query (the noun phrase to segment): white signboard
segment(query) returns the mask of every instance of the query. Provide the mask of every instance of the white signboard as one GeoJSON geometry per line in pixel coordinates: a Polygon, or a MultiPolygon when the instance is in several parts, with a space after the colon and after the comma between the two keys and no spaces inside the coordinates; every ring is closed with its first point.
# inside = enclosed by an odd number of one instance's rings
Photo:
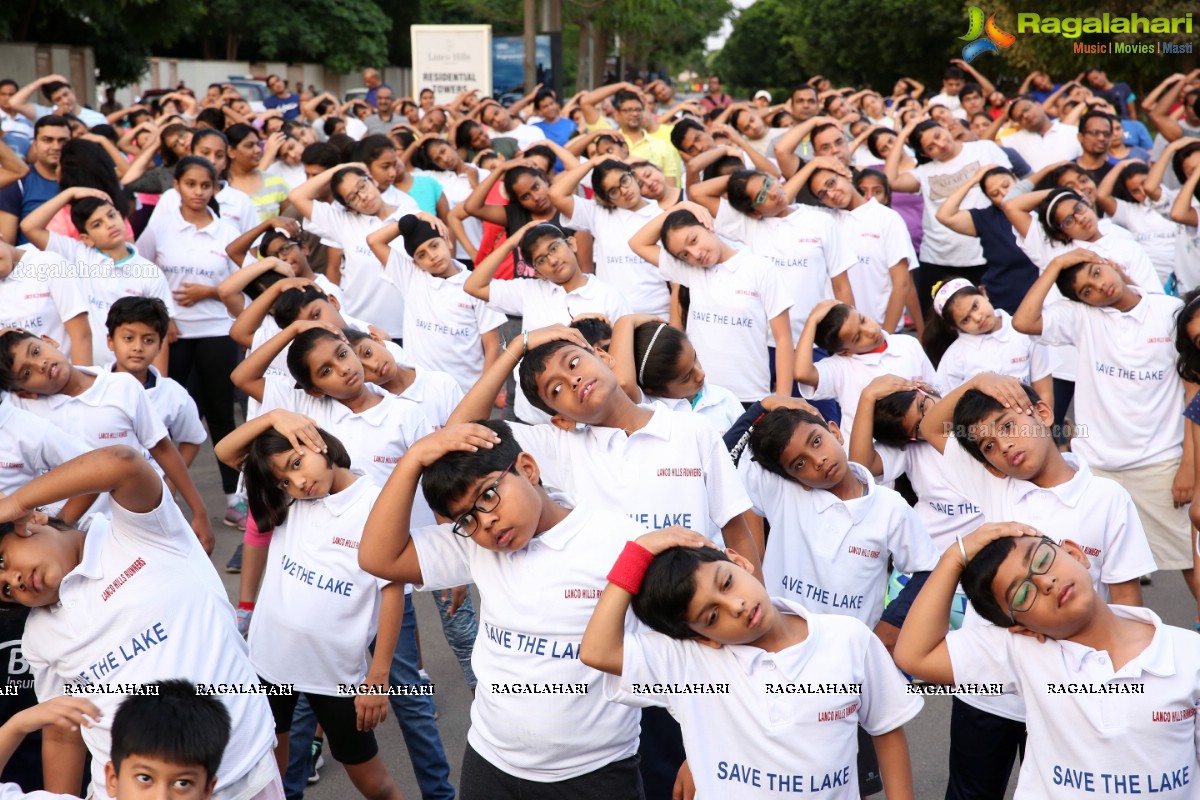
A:
{"type": "Polygon", "coordinates": [[[417,98],[423,88],[433,89],[436,104],[445,104],[464,91],[479,90],[481,97],[490,97],[492,89],[491,61],[492,57],[491,25],[415,25],[411,27],[413,66],[413,98],[417,98]]]}

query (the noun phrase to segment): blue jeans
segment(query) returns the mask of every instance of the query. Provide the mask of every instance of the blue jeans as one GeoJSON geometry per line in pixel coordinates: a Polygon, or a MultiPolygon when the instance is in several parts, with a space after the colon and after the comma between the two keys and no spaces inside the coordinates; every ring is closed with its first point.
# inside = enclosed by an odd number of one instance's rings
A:
{"type": "MultiPolygon", "coordinates": [[[[423,800],[454,800],[455,792],[449,781],[450,769],[434,716],[434,703],[431,695],[393,695],[390,699],[391,709],[399,724],[423,800]]],[[[288,765],[283,779],[286,800],[301,800],[311,770],[311,744],[316,728],[316,718],[303,695],[298,702],[292,723],[288,765]]],[[[402,628],[388,679],[393,686],[414,686],[420,683],[417,665],[416,622],[411,595],[406,595],[402,628]]]]}
{"type": "Polygon", "coordinates": [[[442,627],[446,640],[459,664],[469,686],[474,690],[477,683],[471,664],[474,643],[478,633],[478,621],[469,590],[463,603],[457,610],[453,617],[449,616],[450,600],[442,600],[443,591],[432,591],[432,595],[440,615],[442,627]]]}

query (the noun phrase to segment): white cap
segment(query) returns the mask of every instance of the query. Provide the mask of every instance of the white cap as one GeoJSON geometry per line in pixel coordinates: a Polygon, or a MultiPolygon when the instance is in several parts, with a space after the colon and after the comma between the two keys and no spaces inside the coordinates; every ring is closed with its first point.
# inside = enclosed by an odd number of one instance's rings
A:
{"type": "Polygon", "coordinates": [[[760,90],[753,95],[753,99],[766,98],[769,102],[771,99],[771,93],[765,90],[760,90]]]}

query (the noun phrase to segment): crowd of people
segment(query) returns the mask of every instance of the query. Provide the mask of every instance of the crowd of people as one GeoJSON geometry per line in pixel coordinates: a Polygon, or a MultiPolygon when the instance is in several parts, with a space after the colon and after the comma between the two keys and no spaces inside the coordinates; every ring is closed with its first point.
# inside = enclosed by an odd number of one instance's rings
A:
{"type": "Polygon", "coordinates": [[[1010,95],[957,59],[936,94],[906,76],[888,93],[812,79],[738,102],[713,75],[700,99],[678,99],[667,81],[615,82],[564,100],[542,86],[508,106],[469,91],[441,105],[428,88],[407,100],[367,69],[367,97],[346,102],[270,75],[264,112],[223,83],[93,112],[62,75],[0,84],[0,636],[14,644],[0,706],[0,797],[214,797],[220,800],[295,800],[331,757],[365,798],[401,798],[394,772],[405,756],[381,752],[373,730],[394,714],[424,800],[856,797],[914,798],[906,728],[930,693],[952,694],[947,800],[1000,800],[1019,761],[1016,798],[1200,796],[1200,638],[1143,606],[1143,584],[1183,580],[1200,616],[1194,498],[1200,450],[1200,70],[1168,76],[1142,99],[1097,67],[1063,82],[1035,71],[1010,95]],[[412,592],[429,591],[473,702],[461,774],[451,776],[417,636],[412,592]],[[212,559],[218,521],[243,539],[225,570],[240,574],[239,597],[228,597],[212,559]],[[207,504],[190,471],[211,440],[224,508],[207,504]]]}

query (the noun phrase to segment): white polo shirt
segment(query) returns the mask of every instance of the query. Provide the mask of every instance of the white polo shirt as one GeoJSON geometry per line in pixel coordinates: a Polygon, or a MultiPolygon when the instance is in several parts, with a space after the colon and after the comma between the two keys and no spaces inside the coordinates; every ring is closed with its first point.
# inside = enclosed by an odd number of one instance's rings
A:
{"type": "Polygon", "coordinates": [[[96,376],[93,385],[76,397],[59,394],[26,398],[8,394],[8,402],[45,419],[63,431],[84,441],[92,448],[123,445],[149,450],[169,435],[166,427],[151,403],[142,385],[132,375],[91,367],[72,367],[80,372],[96,376]]]}
{"type": "MultiPolygon", "coordinates": [[[[221,187],[216,196],[221,214],[221,219],[232,224],[238,231],[239,236],[258,226],[260,222],[258,211],[249,195],[221,180],[221,187]]],[[[158,218],[173,213],[178,213],[181,206],[181,200],[177,191],[172,187],[160,195],[150,219],[151,224],[158,218]]]]}
{"type": "Polygon", "coordinates": [[[63,256],[69,263],[67,267],[82,277],[80,284],[87,296],[89,320],[92,336],[93,364],[99,367],[108,367],[116,358],[106,345],[107,332],[106,323],[109,310],[116,300],[126,296],[157,297],[163,301],[173,318],[177,313],[167,281],[157,266],[137,253],[132,245],[126,245],[130,255],[119,262],[115,262],[102,252],[75,239],[50,231],[48,249],[63,256]]]}
{"type": "Polygon", "coordinates": [[[905,335],[890,335],[885,332],[887,347],[882,353],[870,353],[855,355],[833,355],[814,364],[820,380],[816,388],[799,383],[802,396],[806,399],[836,399],[842,408],[842,422],[840,426],[844,440],[849,441],[859,399],[868,384],[879,375],[889,374],[912,380],[919,380],[937,388],[938,381],[935,371],[916,337],[905,335]]]}
{"type": "MultiPolygon", "coordinates": [[[[172,290],[183,290],[185,282],[215,288],[238,268],[226,253],[226,247],[242,234],[231,222],[214,216],[205,227],[199,228],[184,219],[179,210],[162,215],[148,225],[136,243],[140,255],[159,266],[172,290]]],[[[232,321],[222,301],[215,297],[201,300],[189,306],[176,305],[172,316],[178,327],[181,338],[187,339],[228,336],[232,321]]]]}
{"type": "Polygon", "coordinates": [[[745,410],[742,404],[733,393],[723,387],[706,381],[695,404],[685,398],[666,398],[644,395],[645,403],[661,403],[671,410],[679,412],[694,412],[711,425],[718,435],[723,436],[743,414],[745,410]]]}
{"type": "Polygon", "coordinates": [[[751,499],[753,511],[772,523],[763,561],[764,582],[771,595],[787,598],[814,612],[851,616],[872,628],[881,618],[890,558],[898,570],[905,573],[932,571],[940,555],[913,509],[896,491],[877,484],[867,469],[848,461],[851,472],[868,487],[863,497],[844,502],[827,490],[809,489],[770,472],[743,454],[737,469],[751,499]]]}
{"type": "Polygon", "coordinates": [[[919,265],[906,224],[897,212],[872,198],[854,210],[831,210],[830,214],[842,233],[849,250],[857,260],[847,274],[854,294],[855,307],[882,323],[885,317],[893,287],[890,269],[903,260],[907,261],[907,270],[915,270],[919,265]]]}
{"type": "Polygon", "coordinates": [[[628,307],[635,313],[667,317],[669,312],[670,292],[666,280],[655,267],[632,251],[628,243],[633,235],[662,211],[657,204],[649,201],[640,209],[634,210],[599,207],[596,201],[576,196],[574,201],[574,213],[569,219],[564,216],[561,220],[563,227],[586,231],[592,234],[595,240],[594,258],[597,277],[622,293],[628,307]]]}
{"type": "Polygon", "coordinates": [[[747,644],[714,648],[652,632],[624,637],[622,676],[604,675],[604,692],[611,700],[632,705],[666,707],[679,722],[698,798],[713,800],[757,800],[814,795],[826,800],[858,800],[857,762],[859,726],[874,737],[895,730],[914,718],[923,706],[922,698],[906,691],[906,682],[875,635],[858,620],[829,614],[814,614],[789,599],[773,598],[778,611],[804,618],[809,625],[806,639],[775,654],[747,644]],[[728,694],[687,693],[685,688],[698,683],[728,688],[728,694]],[[677,687],[679,692],[653,692],[658,687],[677,687]]]}
{"type": "Polygon", "coordinates": [[[888,487],[902,474],[907,475],[918,498],[914,510],[933,543],[935,549],[939,554],[955,543],[956,537],[964,536],[980,527],[985,521],[982,511],[973,501],[952,487],[944,474],[943,456],[925,440],[907,443],[902,449],[876,443],[875,448],[882,462],[883,472],[875,481],[888,487]]]}
{"type": "Polygon", "coordinates": [[[506,324],[506,316],[488,307],[485,302],[466,293],[462,288],[469,275],[464,268],[448,278],[438,278],[419,268],[406,252],[393,248],[382,277],[404,296],[406,309],[403,333],[404,348],[415,366],[444,371],[452,375],[465,393],[478,381],[484,370],[484,354],[481,336],[506,324]]]}
{"type": "Polygon", "coordinates": [[[1083,151],[1078,139],[1078,128],[1055,120],[1044,134],[1022,129],[1007,136],[1003,139],[1005,146],[1015,149],[1026,161],[1033,171],[1037,171],[1057,162],[1072,161],[1081,156],[1083,151]]]}
{"type": "MultiPolygon", "coordinates": [[[[998,478],[966,452],[953,436],[945,444],[942,473],[951,487],[977,503],[987,522],[1030,521],[1056,541],[1070,539],[1080,545],[1090,562],[1089,573],[1098,592],[1107,600],[1107,585],[1122,583],[1152,573],[1157,569],[1140,519],[1130,494],[1115,481],[1094,476],[1083,458],[1072,453],[1062,455],[1077,474],[1064,484],[1044,489],[1032,483],[1011,478],[998,478]]],[[[1014,720],[1025,721],[1025,710],[1019,699],[1011,696],[961,695],[960,699],[973,707],[1014,720]]],[[[963,626],[989,625],[968,606],[963,626]]]]}
{"type": "MultiPolygon", "coordinates": [[[[454,410],[464,397],[464,393],[452,376],[440,371],[413,367],[415,374],[413,382],[399,397],[403,400],[416,404],[434,431],[444,427],[454,410]]],[[[403,366],[412,366],[407,363],[403,366]]]]}
{"type": "Polygon", "coordinates": [[[347,313],[366,320],[386,331],[395,339],[404,335],[403,314],[405,299],[401,291],[393,284],[385,280],[383,267],[366,242],[368,235],[402,217],[419,211],[416,201],[405,195],[409,202],[408,206],[399,207],[385,220],[356,213],[341,206],[313,200],[312,215],[308,220],[307,231],[334,242],[344,251],[341,267],[341,287],[345,301],[343,307],[347,313]]]}
{"type": "Polygon", "coordinates": [[[65,322],[89,311],[88,299],[78,272],[69,270],[66,260],[60,254],[38,250],[30,244],[17,248],[20,259],[8,277],[0,281],[0,328],[22,328],[40,336],[47,336],[59,344],[59,350],[70,358],[72,344],[65,327],[65,322]]]}
{"type": "Polygon", "coordinates": [[[1139,303],[1126,313],[1113,308],[1098,308],[1069,300],[1051,304],[1043,310],[1041,339],[1050,344],[1075,344],[1079,349],[1081,368],[1075,382],[1075,421],[1087,426],[1087,435],[1073,439],[1072,449],[1098,468],[1109,470],[1129,469],[1174,459],[1182,456],[1184,385],[1175,368],[1175,318],[1184,303],[1178,298],[1160,294],[1143,294],[1139,303]]]}
{"type": "Polygon", "coordinates": [[[725,199],[721,201],[715,221],[716,232],[724,238],[741,243],[748,251],[766,258],[778,268],[784,285],[794,301],[790,310],[793,342],[798,341],[810,311],[820,301],[833,298],[831,279],[847,271],[856,264],[856,257],[830,215],[824,211],[803,205],[795,205],[788,216],[756,219],[736,211],[725,199]]]}
{"type": "MultiPolygon", "coordinates": [[[[922,209],[922,222],[923,236],[920,251],[920,261],[946,266],[977,266],[985,263],[981,244],[977,238],[958,234],[936,220],[936,213],[942,203],[963,184],[969,182],[981,167],[990,164],[1011,167],[1007,154],[992,141],[962,142],[960,154],[946,161],[930,161],[917,166],[908,173],[917,179],[924,202],[922,209]]],[[[964,210],[990,207],[991,202],[976,185],[967,194],[960,207],[964,210]]]]}
{"type": "Polygon", "coordinates": [[[1179,191],[1162,186],[1160,199],[1156,202],[1147,198],[1141,203],[1135,203],[1115,198],[1116,210],[1112,217],[1113,221],[1131,232],[1138,243],[1142,245],[1154,266],[1161,283],[1165,284],[1175,269],[1176,255],[1176,240],[1180,236],[1182,226],[1170,220],[1170,210],[1179,191]]]}
{"type": "Polygon", "coordinates": [[[168,377],[163,377],[152,364],[148,369],[153,379],[153,385],[146,385],[145,390],[153,407],[166,427],[170,438],[177,443],[201,444],[207,440],[208,436],[200,418],[195,402],[180,383],[168,377]]]}
{"type": "Polygon", "coordinates": [[[368,391],[382,397],[381,402],[360,413],[354,413],[340,402],[327,397],[313,397],[303,390],[295,388],[295,380],[268,377],[264,387],[261,414],[280,407],[315,419],[318,426],[332,434],[342,442],[351,458],[351,465],[380,486],[384,484],[401,457],[416,440],[433,431],[420,409],[373,384],[365,384],[368,391]]]}
{"type": "MultiPolygon", "coordinates": [[[[480,592],[479,628],[471,663],[479,679],[466,740],[490,764],[517,778],[545,782],[569,780],[630,756],[637,750],[640,712],[605,700],[601,688],[602,674],[578,661],[581,638],[607,580],[606,575],[626,543],[644,533],[642,526],[598,503],[582,500],[562,522],[539,535],[519,552],[503,553],[487,550],[451,532],[449,525],[419,528],[411,531],[424,582],[418,589],[435,590],[474,583],[480,592]]],[[[556,502],[569,506],[569,498],[551,495],[556,502]]]]}
{"type": "MultiPolygon", "coordinates": [[[[62,578],[59,603],[30,611],[22,643],[39,702],[65,694],[64,684],[137,684],[184,677],[189,683],[253,685],[258,682],[221,579],[164,484],[161,503],[151,512],[135,513],[111,503],[112,523],[95,515],[83,545],[82,561],[62,578]]],[[[274,726],[265,696],[247,694],[219,694],[231,716],[232,736],[217,773],[217,790],[243,778],[275,747],[274,726]]],[[[80,731],[92,757],[92,787],[94,797],[106,800],[104,766],[110,759],[110,726],[124,694],[88,694],[88,698],[103,711],[97,725],[80,731]]]]}
{"type": "Polygon", "coordinates": [[[742,402],[757,402],[773,390],[770,377],[768,349],[776,344],[770,324],[774,318],[789,311],[795,302],[778,271],[767,259],[748,250],[737,251],[728,261],[703,268],[691,266],[673,257],[662,248],[659,258],[659,272],[668,280],[691,289],[687,324],[688,336],[705,368],[714,381],[730,390],[742,402]]]}
{"type": "Polygon", "coordinates": [[[361,477],[338,493],[311,500],[298,500],[289,506],[286,521],[272,532],[262,586],[249,631],[250,660],[258,674],[273,684],[294,683],[297,691],[337,697],[339,684],[359,683],[366,677],[368,648],[377,631],[381,589],[389,583],[366,572],[358,566],[358,550],[364,525],[381,489],[368,478],[361,477]]]}
{"type": "MultiPolygon", "coordinates": [[[[493,280],[489,285],[489,306],[505,314],[522,318],[522,331],[526,332],[557,323],[567,325],[577,316],[584,314],[605,314],[613,325],[618,318],[632,312],[621,291],[593,275],[584,274],[585,284],[568,293],[562,286],[541,278],[529,279],[493,280]]],[[[551,417],[533,406],[519,389],[516,394],[514,411],[519,419],[531,424],[548,423],[551,417]]],[[[519,365],[512,371],[519,387],[519,365]]]]}
{"type": "Polygon", "coordinates": [[[1197,708],[1200,704],[1200,638],[1193,632],[1163,624],[1153,610],[1112,605],[1116,616],[1151,624],[1155,632],[1148,646],[1119,670],[1115,671],[1109,654],[1068,640],[1042,642],[991,625],[949,632],[946,640],[956,681],[1003,683],[1022,698],[1028,711],[1028,741],[1014,800],[1058,800],[1069,797],[1117,797],[1150,795],[1156,798],[1195,798],[1199,763],[1197,757],[1197,708]],[[1082,687],[1091,688],[1095,693],[1069,693],[1082,687]]]}
{"type": "Polygon", "coordinates": [[[71,435],[49,421],[14,404],[12,395],[6,395],[4,401],[0,402],[0,494],[9,495],[43,473],[94,449],[80,437],[71,435]]]}
{"type": "Polygon", "coordinates": [[[1001,327],[992,333],[979,335],[958,332],[957,338],[946,351],[936,369],[940,384],[946,391],[951,391],[982,372],[989,371],[1015,378],[1025,383],[1030,384],[1051,374],[1050,356],[1046,344],[1037,338],[1016,331],[1012,326],[1012,317],[1002,309],[995,309],[995,316],[1001,320],[1001,327]]]}
{"type": "Polygon", "coordinates": [[[674,412],[662,406],[653,406],[654,414],[646,426],[627,435],[620,429],[586,426],[582,430],[564,431],[551,425],[512,425],[512,429],[523,450],[530,452],[538,463],[545,482],[575,496],[629,516],[647,531],[678,524],[704,534],[720,544],[722,527],[751,506],[724,444],[708,423],[691,413],[674,412]]]}

